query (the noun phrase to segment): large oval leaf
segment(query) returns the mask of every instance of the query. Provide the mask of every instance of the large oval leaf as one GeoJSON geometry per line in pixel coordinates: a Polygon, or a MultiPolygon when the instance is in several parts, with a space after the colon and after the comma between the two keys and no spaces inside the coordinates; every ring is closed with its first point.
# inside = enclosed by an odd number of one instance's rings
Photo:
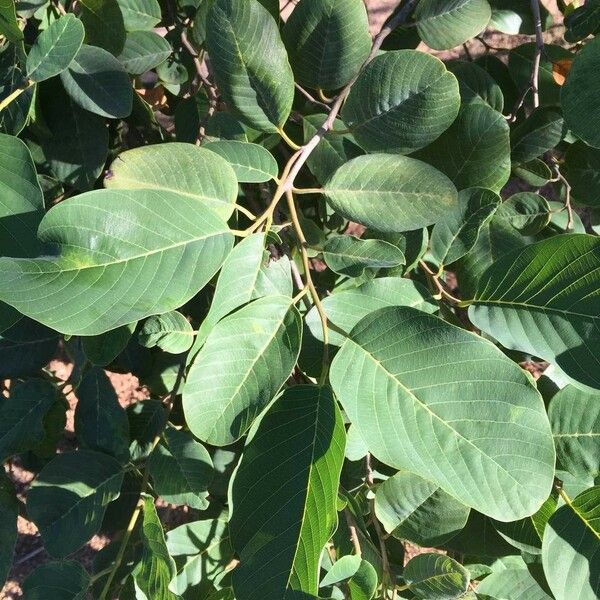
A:
{"type": "Polygon", "coordinates": [[[459,110],[460,98],[457,80],[445,67],[440,60],[424,53],[411,50],[401,50],[387,53],[374,59],[364,70],[351,90],[343,109],[342,116],[361,146],[367,150],[406,154],[428,145],[447,129],[455,119],[459,110]]]}
{"type": "Polygon", "coordinates": [[[493,572],[489,575],[478,585],[477,590],[483,599],[488,598],[506,598],[506,600],[552,600],[527,569],[507,568],[493,572]]]}
{"type": "Polygon", "coordinates": [[[47,213],[39,228],[40,239],[49,244],[56,244],[59,254],[32,259],[0,258],[0,298],[23,313],[63,333],[85,335],[95,335],[154,314],[175,309],[195,295],[214,275],[232,247],[233,237],[226,224],[212,212],[194,199],[170,192],[98,190],[77,196],[61,203],[47,213]]]}
{"type": "Polygon", "coordinates": [[[369,54],[371,46],[368,17],[364,2],[360,0],[302,0],[289,17],[283,30],[283,38],[296,79],[302,85],[315,89],[333,90],[342,87],[357,73],[369,54]]]}
{"type": "Polygon", "coordinates": [[[600,389],[600,372],[598,368],[597,348],[600,343],[600,292],[597,275],[600,271],[600,238],[583,234],[564,234],[536,243],[504,256],[491,265],[480,279],[477,293],[469,310],[470,317],[474,324],[494,337],[505,347],[522,351],[555,363],[571,378],[588,386],[600,389]]]}
{"type": "Polygon", "coordinates": [[[336,500],[345,444],[343,421],[330,390],[313,386],[295,386],[285,391],[264,416],[247,445],[231,488],[232,509],[230,523],[231,540],[241,562],[233,573],[233,585],[237,600],[262,600],[269,598],[295,597],[292,592],[302,593],[300,597],[317,597],[320,555],[337,522],[336,500]]]}
{"type": "Polygon", "coordinates": [[[341,166],[325,186],[325,194],[330,205],[343,216],[379,231],[398,232],[412,230],[430,225],[444,218],[454,207],[457,201],[457,192],[451,181],[444,175],[429,165],[409,157],[379,154],[358,157],[341,166]]]}
{"type": "Polygon", "coordinates": [[[262,131],[275,132],[282,127],[290,114],[294,93],[294,78],[275,20],[257,0],[248,0],[241,2],[234,0],[214,0],[208,14],[206,42],[218,87],[228,107],[250,126],[262,131]]]}
{"type": "Polygon", "coordinates": [[[234,171],[226,161],[213,153],[189,143],[174,142],[169,144],[160,144],[141,147],[123,152],[113,162],[104,183],[107,188],[128,189],[152,189],[160,191],[174,192],[202,202],[208,206],[223,219],[228,219],[233,212],[238,190],[237,181],[234,171]]]}
{"type": "Polygon", "coordinates": [[[255,418],[273,398],[289,376],[296,362],[300,346],[301,332],[300,315],[293,305],[291,299],[283,296],[270,296],[256,300],[221,320],[211,331],[190,369],[183,394],[183,405],[187,424],[195,436],[213,445],[228,445],[239,439],[248,429],[255,418]]]}
{"type": "Polygon", "coordinates": [[[541,398],[527,375],[488,341],[430,315],[409,307],[387,307],[371,313],[356,325],[333,360],[330,377],[333,387],[349,418],[376,457],[391,466],[410,470],[433,482],[465,504],[500,520],[513,520],[534,513],[549,496],[554,472],[554,449],[549,425],[541,398]]]}
{"type": "Polygon", "coordinates": [[[262,183],[278,177],[278,165],[272,154],[265,148],[257,144],[233,140],[220,140],[204,144],[203,148],[212,151],[226,160],[232,167],[239,183],[262,183]]]}

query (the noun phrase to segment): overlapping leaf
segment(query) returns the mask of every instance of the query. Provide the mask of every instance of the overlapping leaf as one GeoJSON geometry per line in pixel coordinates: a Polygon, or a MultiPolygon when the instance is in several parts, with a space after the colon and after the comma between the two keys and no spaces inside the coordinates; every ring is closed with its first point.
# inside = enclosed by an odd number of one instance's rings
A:
{"type": "Polygon", "coordinates": [[[268,181],[277,177],[278,173],[278,165],[272,154],[265,148],[257,144],[232,140],[220,140],[204,144],[203,147],[219,155],[227,161],[233,169],[239,183],[259,183],[268,181]]]}
{"type": "Polygon", "coordinates": [[[443,555],[432,553],[424,553],[416,556],[409,561],[404,570],[403,576],[410,590],[419,598],[426,600],[448,600],[459,597],[466,592],[470,580],[468,571],[452,558],[443,555]]]}
{"type": "Polygon", "coordinates": [[[157,346],[166,352],[174,354],[179,354],[188,350],[192,345],[194,338],[194,331],[188,320],[180,313],[176,311],[166,313],[149,318],[144,324],[138,335],[139,342],[144,346],[149,348],[157,346]]]}

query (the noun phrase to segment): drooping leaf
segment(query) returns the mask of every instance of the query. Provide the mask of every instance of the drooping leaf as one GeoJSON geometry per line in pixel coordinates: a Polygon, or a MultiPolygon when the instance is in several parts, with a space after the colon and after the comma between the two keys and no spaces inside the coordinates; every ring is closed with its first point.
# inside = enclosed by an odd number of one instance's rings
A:
{"type": "MultiPolygon", "coordinates": [[[[339,291],[323,299],[322,303],[329,321],[348,334],[361,319],[374,311],[387,306],[410,306],[429,313],[437,312],[438,307],[428,291],[420,283],[407,279],[395,277],[382,277],[362,284],[357,287],[339,291]]],[[[322,340],[322,327],[317,311],[313,307],[304,320],[315,338],[322,340]]],[[[329,342],[334,345],[341,345],[345,338],[336,331],[331,330],[329,342]]]]}
{"type": "Polygon", "coordinates": [[[44,418],[57,399],[56,391],[50,383],[41,379],[28,379],[23,382],[17,383],[12,387],[8,398],[3,398],[0,404],[0,458],[2,462],[12,455],[30,450],[36,446],[42,439],[44,435],[44,418]]]}
{"type": "Polygon", "coordinates": [[[90,370],[85,374],[77,388],[78,402],[75,411],[75,433],[82,447],[108,454],[125,463],[129,458],[129,425],[125,411],[119,404],[116,392],[104,371],[97,367],[90,370]]]}
{"type": "Polygon", "coordinates": [[[487,0],[447,0],[443,2],[436,0],[422,0],[418,5],[414,14],[419,34],[425,43],[431,48],[438,50],[449,49],[459,45],[483,31],[491,18],[491,8],[487,0]]]}
{"type": "Polygon", "coordinates": [[[465,526],[470,511],[468,507],[461,503],[432,483],[408,471],[402,471],[380,484],[375,495],[375,513],[387,532],[399,539],[406,539],[421,546],[438,546],[454,536],[465,526]]]}
{"type": "Polygon", "coordinates": [[[23,593],[28,600],[84,600],[87,596],[87,591],[91,581],[90,577],[83,567],[77,562],[70,560],[66,561],[51,561],[40,565],[23,581],[23,593]]]}
{"type": "Polygon", "coordinates": [[[454,60],[447,63],[448,70],[454,74],[458,80],[461,102],[464,104],[475,102],[484,102],[497,111],[502,112],[504,107],[504,97],[500,87],[493,78],[485,69],[474,62],[462,60],[454,60]]]}
{"type": "Polygon", "coordinates": [[[123,477],[122,467],[118,461],[106,454],[84,449],[57,455],[41,471],[32,484],[27,496],[27,510],[29,516],[39,529],[46,549],[52,556],[64,557],[78,549],[96,533],[100,527],[107,504],[118,497],[123,477]]]}
{"type": "Polygon", "coordinates": [[[17,521],[19,510],[19,506],[14,488],[12,483],[4,473],[0,473],[0,534],[2,542],[0,545],[0,585],[4,586],[5,581],[9,573],[13,561],[13,557],[18,535],[17,521]]]}
{"type": "Polygon", "coordinates": [[[212,462],[207,450],[188,433],[169,426],[165,430],[161,440],[150,456],[148,463],[149,472],[153,481],[153,487],[157,495],[167,502],[177,505],[185,505],[202,511],[208,507],[207,490],[212,480],[213,474],[212,462]]]}
{"type": "Polygon", "coordinates": [[[567,151],[564,164],[561,168],[562,173],[567,179],[572,188],[572,196],[574,201],[578,204],[595,208],[600,207],[600,150],[589,146],[581,142],[577,142],[571,145],[567,151]]]}
{"type": "Polygon", "coordinates": [[[587,43],[576,56],[566,81],[562,89],[560,98],[565,117],[565,122],[572,132],[588,144],[596,148],[600,148],[600,110],[596,100],[599,90],[597,72],[600,62],[600,41],[596,38],[587,43]]]}
{"type": "Polygon", "coordinates": [[[157,346],[166,352],[174,354],[179,354],[188,350],[191,346],[193,342],[194,331],[188,320],[180,313],[176,311],[172,311],[164,314],[150,317],[144,324],[138,335],[139,342],[144,346],[149,348],[157,346]]]}
{"type": "Polygon", "coordinates": [[[401,250],[388,242],[373,239],[365,240],[346,235],[329,237],[323,249],[323,257],[328,267],[336,273],[350,277],[360,277],[366,269],[390,268],[405,263],[405,257],[401,250]]]}
{"type": "Polygon", "coordinates": [[[565,234],[547,239],[511,253],[497,260],[482,276],[469,315],[474,324],[494,337],[507,348],[520,350],[556,363],[571,379],[600,390],[600,378],[595,348],[600,341],[600,292],[593,274],[600,270],[600,239],[584,234],[565,234]]]}
{"type": "Polygon", "coordinates": [[[549,425],[540,396],[527,375],[488,341],[433,316],[409,307],[387,307],[371,313],[355,326],[332,362],[330,376],[332,386],[346,413],[375,457],[392,467],[408,469],[434,483],[463,503],[500,520],[513,520],[534,513],[549,495],[554,471],[554,451],[549,425]]]}
{"type": "Polygon", "coordinates": [[[213,67],[217,85],[228,107],[248,125],[261,131],[275,132],[284,125],[290,112],[294,94],[293,74],[275,20],[257,0],[238,2],[234,0],[214,0],[208,14],[206,43],[213,67]]]}
{"type": "Polygon", "coordinates": [[[247,445],[231,488],[232,511],[230,521],[230,532],[233,546],[240,558],[240,564],[233,573],[233,586],[237,600],[292,597],[295,593],[311,596],[317,596],[320,555],[337,522],[336,500],[345,442],[345,436],[341,414],[329,389],[305,385],[288,388],[266,413],[247,445]],[[257,473],[270,474],[258,477],[257,473]]]}
{"type": "Polygon", "coordinates": [[[132,31],[126,35],[125,42],[121,51],[117,56],[118,60],[127,72],[134,75],[140,75],[160,64],[168,58],[172,52],[171,46],[168,40],[152,31],[132,31]]]}
{"type": "Polygon", "coordinates": [[[167,416],[162,404],[159,400],[149,399],[130,405],[127,409],[127,415],[129,423],[129,427],[131,443],[129,448],[132,461],[138,461],[147,458],[153,448],[154,440],[164,430],[167,420],[167,416]]]}
{"type": "Polygon", "coordinates": [[[80,17],[85,27],[86,43],[92,46],[103,48],[105,50],[116,56],[122,51],[125,41],[125,32],[124,19],[119,4],[118,0],[81,0],[80,17]]]}
{"type": "Polygon", "coordinates": [[[509,568],[508,569],[500,570],[493,572],[484,579],[477,587],[477,591],[486,597],[495,598],[500,598],[508,600],[551,600],[551,598],[544,590],[526,568],[521,569],[509,568]]]}
{"type": "Polygon", "coordinates": [[[520,164],[528,162],[550,150],[559,144],[563,136],[564,124],[562,114],[557,109],[548,107],[538,107],[525,120],[511,131],[511,160],[515,163],[520,164]]]}
{"type": "Polygon", "coordinates": [[[12,0],[0,0],[0,32],[9,42],[18,42],[24,38],[23,33],[19,27],[18,24],[15,11],[15,2],[12,0]]]}
{"type": "Polygon", "coordinates": [[[226,160],[233,169],[239,183],[259,183],[268,181],[277,177],[278,173],[278,165],[272,154],[265,148],[257,144],[232,140],[220,140],[204,144],[203,148],[216,153],[226,160]]]}
{"type": "Polygon", "coordinates": [[[71,62],[77,54],[84,40],[85,31],[81,21],[72,14],[67,14],[54,22],[40,34],[31,48],[27,57],[27,76],[31,81],[39,82],[57,75],[69,67],[71,62]]]}
{"type": "Polygon", "coordinates": [[[600,475],[600,394],[582,390],[568,384],[553,397],[548,409],[548,413],[553,433],[557,454],[557,461],[561,468],[576,476],[596,478],[600,475]]]}
{"type": "Polygon", "coordinates": [[[132,88],[128,75],[118,60],[107,51],[99,47],[83,44],[67,70],[61,72],[60,77],[66,91],[77,104],[83,108],[99,115],[111,118],[123,118],[130,115],[132,107],[132,88]]]}
{"type": "Polygon", "coordinates": [[[498,192],[509,179],[511,166],[510,153],[509,127],[504,117],[488,105],[481,103],[464,105],[453,125],[432,144],[418,153],[417,157],[429,163],[447,175],[453,182],[459,191],[469,187],[483,187],[498,192]]]}
{"type": "Polygon", "coordinates": [[[108,366],[125,349],[131,338],[136,327],[137,322],[117,328],[95,336],[87,336],[82,338],[82,346],[87,358],[95,365],[102,366],[108,366]]]}
{"type": "Polygon", "coordinates": [[[302,85],[314,89],[333,90],[344,86],[357,73],[369,54],[372,42],[369,33],[369,25],[366,7],[361,0],[304,0],[294,10],[284,26],[282,35],[296,80],[302,85]]]}
{"type": "Polygon", "coordinates": [[[257,299],[221,320],[213,327],[190,369],[183,392],[183,404],[186,421],[192,433],[200,439],[213,445],[227,445],[239,439],[248,429],[255,418],[274,397],[289,376],[296,362],[301,342],[301,327],[300,316],[290,298],[276,295],[257,299]]]}
{"type": "Polygon", "coordinates": [[[600,594],[600,486],[595,486],[581,493],[569,503],[559,508],[549,521],[544,534],[542,553],[543,568],[549,585],[556,600],[565,600],[575,597],[581,600],[595,600],[600,594]]]}
{"type": "Polygon", "coordinates": [[[124,22],[124,26],[127,31],[134,31],[151,30],[161,21],[161,9],[158,0],[117,0],[124,22]]]}
{"type": "Polygon", "coordinates": [[[426,600],[451,600],[463,595],[466,591],[470,580],[468,571],[454,559],[444,555],[433,553],[424,553],[416,556],[409,561],[404,569],[403,576],[410,590],[416,597],[426,600]]]}
{"type": "Polygon", "coordinates": [[[205,204],[224,219],[228,219],[234,211],[233,205],[237,197],[237,181],[234,171],[226,161],[213,153],[192,144],[174,142],[176,143],[151,145],[125,151],[111,164],[109,172],[104,181],[106,187],[116,189],[152,189],[162,192],[175,192],[205,204]]]}
{"type": "Polygon", "coordinates": [[[458,260],[473,248],[476,244],[480,229],[491,219],[500,204],[500,199],[498,195],[490,190],[483,188],[467,188],[458,194],[458,207],[443,220],[434,225],[431,235],[431,252],[434,258],[441,264],[449,264],[458,260]]]}
{"type": "Polygon", "coordinates": [[[325,189],[327,200],[334,210],[343,216],[379,231],[390,232],[400,232],[420,228],[434,223],[444,218],[455,207],[457,200],[456,188],[445,175],[429,165],[411,158],[402,156],[378,154],[358,157],[341,166],[326,184],[325,189]]]}
{"type": "Polygon", "coordinates": [[[214,213],[191,198],[170,192],[158,192],[154,190],[97,190],[63,201],[46,214],[37,233],[42,241],[59,245],[61,254],[33,259],[0,258],[0,298],[23,313],[64,333],[84,335],[95,335],[154,314],[175,309],[195,295],[215,273],[230,250],[233,240],[226,225],[214,213]],[[90,310],[88,290],[101,284],[107,291],[95,299],[94,310],[90,310]]]}
{"type": "Polygon", "coordinates": [[[453,123],[459,111],[460,98],[457,80],[438,58],[413,50],[401,50],[387,53],[374,59],[365,69],[352,87],[342,111],[342,117],[361,146],[371,152],[384,152],[406,154],[422,148],[435,140],[453,123]]]}

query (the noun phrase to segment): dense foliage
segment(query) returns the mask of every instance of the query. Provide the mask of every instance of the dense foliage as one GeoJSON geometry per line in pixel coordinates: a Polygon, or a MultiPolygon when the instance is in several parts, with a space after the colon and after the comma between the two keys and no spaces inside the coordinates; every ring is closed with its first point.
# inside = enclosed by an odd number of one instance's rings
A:
{"type": "Polygon", "coordinates": [[[8,467],[0,480],[0,582],[7,577],[14,559],[18,514],[35,523],[48,558],[21,585],[27,600],[83,599],[228,600],[392,599],[593,600],[600,596],[600,201],[600,25],[599,0],[558,2],[566,20],[559,30],[538,0],[404,0],[373,39],[363,0],[302,0],[281,18],[278,0],[0,0],[0,374],[0,457],[8,467]],[[147,399],[123,406],[106,372],[134,373],[149,392],[147,399]],[[78,551],[97,533],[111,540],[88,565],[78,551]],[[510,49],[498,49],[482,34],[488,27],[508,34],[510,49]],[[57,356],[73,366],[65,382],[47,365],[57,356]],[[33,483],[15,490],[14,466],[34,473],[33,483]],[[463,59],[439,60],[436,51],[464,46],[463,59]],[[165,505],[179,507],[178,525],[161,523],[165,505]]]}

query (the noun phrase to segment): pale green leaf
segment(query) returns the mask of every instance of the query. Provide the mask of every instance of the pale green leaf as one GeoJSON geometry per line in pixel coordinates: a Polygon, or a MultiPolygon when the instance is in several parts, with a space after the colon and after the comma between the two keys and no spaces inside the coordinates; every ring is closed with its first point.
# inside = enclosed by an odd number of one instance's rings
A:
{"type": "Polygon", "coordinates": [[[289,388],[276,400],[262,419],[246,447],[231,487],[232,509],[230,523],[230,532],[233,546],[241,562],[233,573],[233,587],[238,600],[293,597],[295,593],[312,597],[317,595],[320,555],[337,523],[336,501],[345,443],[345,434],[341,415],[329,388],[302,385],[289,388]]]}
{"type": "Polygon", "coordinates": [[[416,597],[426,600],[451,600],[463,595],[468,587],[470,578],[467,570],[455,560],[447,556],[434,553],[423,553],[416,556],[409,561],[404,569],[403,576],[410,590],[416,597]]]}
{"type": "Polygon", "coordinates": [[[151,31],[133,31],[126,35],[124,46],[121,51],[116,57],[128,73],[135,75],[140,75],[150,70],[160,64],[168,58],[172,52],[172,48],[167,39],[151,31]]]}
{"type": "Polygon", "coordinates": [[[149,348],[157,346],[162,350],[174,354],[179,354],[188,350],[192,345],[194,338],[194,331],[188,320],[180,313],[176,311],[172,311],[164,314],[151,317],[144,323],[138,335],[138,340],[141,345],[149,348]]]}
{"type": "Polygon", "coordinates": [[[504,600],[553,600],[540,586],[527,569],[520,569],[510,568],[494,572],[486,577],[477,587],[477,592],[494,599],[496,598],[504,600]]]}
{"type": "Polygon", "coordinates": [[[220,140],[204,144],[203,148],[216,153],[226,160],[233,169],[239,183],[262,183],[278,177],[278,165],[272,154],[265,148],[257,144],[233,140],[220,140]]]}
{"type": "Polygon", "coordinates": [[[356,555],[345,555],[336,561],[329,570],[321,582],[319,587],[325,587],[345,581],[346,585],[350,591],[350,597],[354,600],[370,600],[375,593],[378,581],[377,574],[373,566],[367,561],[356,555]]]}

